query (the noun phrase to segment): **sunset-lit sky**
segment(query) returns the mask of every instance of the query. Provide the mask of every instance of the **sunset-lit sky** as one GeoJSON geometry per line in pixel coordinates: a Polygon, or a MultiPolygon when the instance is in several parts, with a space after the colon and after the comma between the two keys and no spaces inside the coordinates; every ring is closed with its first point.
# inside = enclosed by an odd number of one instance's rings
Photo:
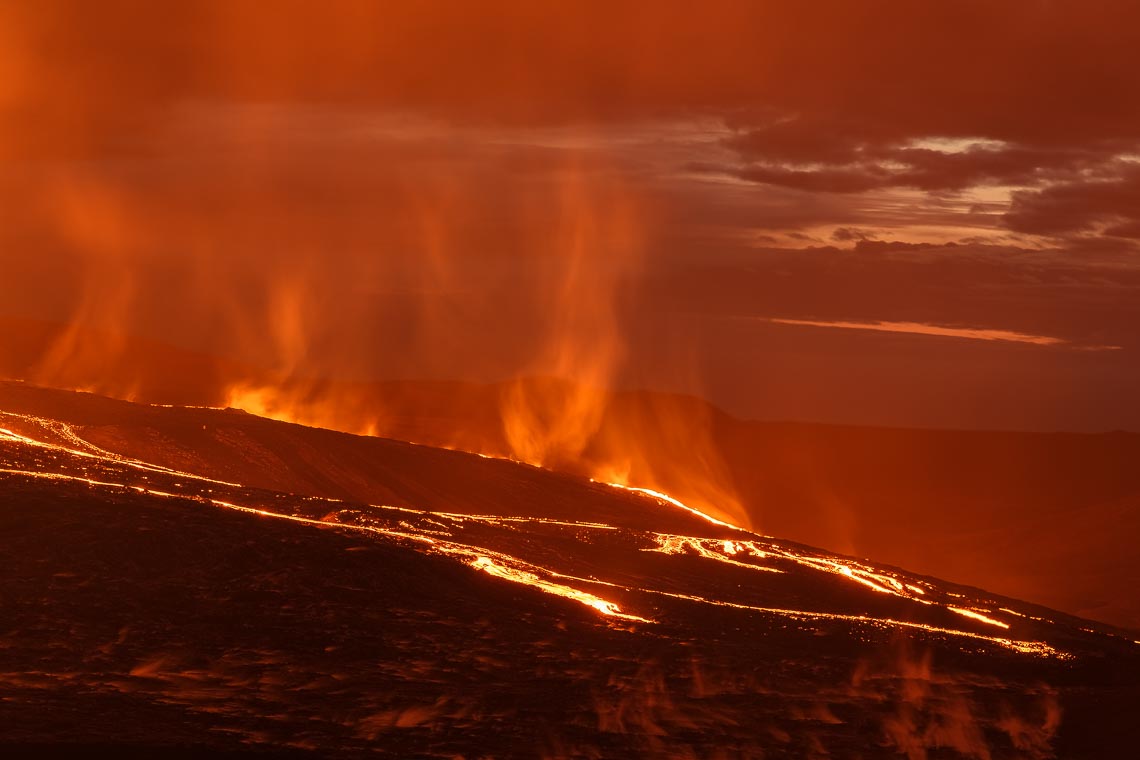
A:
{"type": "MultiPolygon", "coordinates": [[[[715,2],[178,2],[48,2],[0,3],[0,320],[40,320],[147,338],[272,369],[283,377],[501,379],[520,374],[557,374],[590,384],[690,391],[745,417],[899,425],[1074,430],[1140,429],[1140,7],[1122,0],[715,2]]],[[[116,344],[92,351],[46,346],[43,379],[67,362],[105,363],[90,372],[114,375],[116,344]]]]}

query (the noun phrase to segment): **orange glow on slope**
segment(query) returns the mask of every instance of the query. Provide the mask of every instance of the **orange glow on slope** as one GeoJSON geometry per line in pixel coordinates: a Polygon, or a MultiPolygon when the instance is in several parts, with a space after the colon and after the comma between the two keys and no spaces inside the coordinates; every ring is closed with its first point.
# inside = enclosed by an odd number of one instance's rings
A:
{"type": "MultiPolygon", "coordinates": [[[[243,304],[235,312],[235,342],[254,343],[265,357],[266,371],[223,376],[222,404],[273,419],[367,435],[379,435],[499,457],[677,496],[706,514],[738,524],[749,524],[709,430],[711,421],[682,400],[657,399],[642,407],[615,409],[613,387],[623,369],[626,348],[617,308],[643,260],[649,209],[641,196],[596,165],[584,166],[574,153],[561,164],[536,201],[519,209],[520,244],[539,262],[532,292],[524,297],[537,303],[530,356],[514,368],[515,378],[452,417],[396,402],[364,384],[332,383],[311,379],[324,368],[316,356],[328,354],[318,342],[323,309],[302,286],[308,273],[303,265],[272,272],[259,305],[243,304]],[[466,424],[465,414],[472,414],[480,424],[466,424]]],[[[409,221],[402,224],[403,246],[422,253],[404,274],[423,290],[420,319],[409,329],[428,342],[423,351],[446,345],[444,317],[431,293],[462,286],[457,265],[466,254],[460,223],[464,209],[477,207],[481,190],[461,177],[410,195],[409,221]]]]}
{"type": "Polygon", "coordinates": [[[215,479],[144,462],[107,451],[88,442],[80,436],[67,424],[30,415],[17,414],[0,411],[0,416],[8,417],[32,426],[72,444],[74,448],[40,440],[16,433],[7,429],[0,431],[3,440],[8,440],[30,446],[57,450],[80,457],[104,460],[143,471],[179,476],[198,481],[240,488],[240,484],[215,479]]]}
{"type": "Polygon", "coordinates": [[[957,614],[975,619],[997,627],[1008,629],[1010,625],[973,610],[950,606],[946,608],[957,614]]]}
{"type": "Polygon", "coordinates": [[[369,404],[366,409],[359,401],[339,395],[329,396],[311,388],[289,384],[278,386],[261,385],[253,383],[239,382],[227,387],[224,406],[245,411],[260,417],[307,426],[338,430],[359,435],[379,435],[375,407],[369,404]]]}
{"type": "Polygon", "coordinates": [[[716,539],[704,539],[685,536],[667,535],[660,535],[656,537],[659,543],[658,547],[647,551],[653,551],[673,555],[695,554],[700,557],[758,571],[777,573],[784,572],[776,568],[748,563],[732,558],[736,556],[753,556],[760,558],[767,556],[764,552],[754,549],[751,542],[738,542],[716,539]],[[716,551],[719,546],[723,553],[716,551]]]}
{"type": "Polygon", "coordinates": [[[652,489],[611,482],[604,483],[615,488],[642,494],[692,513],[714,524],[724,527],[741,529],[739,526],[720,520],[685,504],[679,500],[661,492],[652,489]]]}
{"type": "MultiPolygon", "coordinates": [[[[798,552],[771,542],[742,540],[705,539],[657,533],[654,537],[656,548],[645,550],[675,555],[692,554],[703,558],[769,572],[784,572],[777,568],[740,561],[737,557],[744,556],[789,561],[814,570],[836,575],[866,587],[878,593],[890,594],[928,605],[934,603],[922,598],[926,593],[922,588],[912,583],[906,583],[884,571],[878,571],[856,560],[826,557],[798,552]]],[[[1009,627],[1000,622],[973,612],[952,608],[957,612],[995,625],[1009,627]]]]}
{"type": "Polygon", "coordinates": [[[894,627],[918,630],[992,643],[1022,654],[1068,659],[1072,656],[1044,642],[1020,640],[991,636],[955,629],[887,618],[877,618],[866,615],[853,615],[747,605],[710,599],[703,597],[649,589],[639,589],[647,592],[705,604],[755,611],[796,619],[812,619],[835,620],[867,625],[874,627],[894,627]]]}
{"type": "MultiPolygon", "coordinates": [[[[1020,653],[1063,658],[1070,656],[1042,641],[999,637],[912,621],[866,615],[770,607],[617,583],[601,579],[576,577],[485,546],[458,541],[457,527],[466,521],[524,531],[526,523],[574,529],[581,541],[581,531],[616,531],[614,526],[598,523],[454,513],[381,506],[370,508],[408,515],[388,522],[388,528],[354,508],[328,511],[320,519],[237,502],[217,492],[245,487],[118,456],[86,442],[69,424],[32,416],[0,412],[10,421],[0,431],[0,442],[56,451],[99,465],[126,467],[178,479],[164,488],[117,482],[106,477],[110,470],[98,469],[99,476],[1,468],[0,474],[82,483],[94,488],[126,489],[156,497],[191,501],[324,529],[353,531],[397,541],[409,541],[427,551],[457,558],[482,573],[572,600],[614,620],[650,624],[654,620],[625,610],[617,604],[571,584],[609,587],[631,594],[649,594],[803,620],[832,620],[880,628],[907,628],[994,644],[1020,653]],[[205,495],[182,482],[209,484],[205,495]],[[169,488],[189,488],[183,493],[169,488]]],[[[927,607],[939,607],[988,625],[1009,629],[1009,625],[986,614],[987,608],[958,606],[968,597],[918,579],[871,567],[859,561],[802,551],[742,531],[738,539],[648,533],[640,537],[657,545],[640,550],[677,555],[688,554],[734,567],[783,575],[788,571],[766,564],[788,562],[850,580],[876,592],[896,595],[927,607]]],[[[684,504],[661,494],[629,489],[670,508],[688,509],[684,504]]],[[[301,500],[331,504],[337,501],[306,496],[301,500]]]]}
{"type": "Polygon", "coordinates": [[[273,281],[267,297],[266,312],[261,321],[269,335],[268,346],[273,365],[266,377],[256,379],[244,378],[231,381],[224,390],[224,405],[270,419],[364,435],[376,435],[382,409],[375,398],[366,398],[342,389],[332,393],[323,383],[307,378],[304,372],[316,340],[312,333],[317,308],[306,295],[301,275],[282,275],[273,281]]]}
{"type": "MultiPolygon", "coordinates": [[[[936,604],[924,598],[926,591],[914,582],[905,583],[892,574],[874,569],[858,561],[801,553],[770,542],[744,539],[716,539],[656,533],[653,537],[657,545],[652,551],[676,555],[691,554],[707,559],[756,571],[781,573],[780,568],[744,561],[749,558],[789,561],[811,569],[836,575],[880,593],[895,595],[926,605],[936,604]]],[[[533,586],[545,592],[567,597],[617,618],[649,622],[643,618],[623,612],[614,604],[583,591],[544,579],[538,573],[555,577],[557,573],[530,566],[516,558],[500,555],[494,558],[485,550],[451,542],[437,542],[411,533],[369,528],[388,535],[437,543],[439,551],[463,557],[478,569],[504,579],[533,586]]],[[[88,443],[67,424],[35,417],[5,413],[10,418],[35,426],[72,445],[68,447],[45,443],[0,427],[0,439],[40,447],[55,448],[88,458],[105,459],[137,468],[230,486],[236,485],[150,465],[121,457],[88,443]]],[[[740,529],[704,514],[665,494],[648,489],[608,484],[612,487],[638,494],[662,504],[688,511],[720,527],[740,529]]],[[[278,514],[212,499],[215,505],[263,515],[323,525],[328,522],[278,514]]],[[[493,523],[510,522],[530,522],[531,518],[504,518],[435,512],[440,516],[459,521],[473,520],[493,523]]],[[[949,604],[945,608],[962,616],[1007,629],[1009,625],[976,611],[949,604]]],[[[573,522],[572,527],[612,530],[612,526],[573,522]]],[[[135,490],[153,495],[174,497],[178,495],[131,486],[135,490]]],[[[110,486],[115,484],[78,477],[91,485],[110,486]]],[[[542,524],[564,524],[560,521],[537,519],[542,524]]]]}
{"type": "Polygon", "coordinates": [[[547,593],[565,597],[589,606],[606,615],[632,621],[648,623],[653,622],[644,618],[622,612],[617,605],[585,592],[570,587],[544,580],[532,573],[503,565],[486,556],[480,555],[469,561],[472,566],[495,577],[537,588],[547,593]]]}
{"type": "MultiPolygon", "coordinates": [[[[440,543],[426,536],[365,526],[357,526],[317,520],[239,505],[216,499],[207,499],[215,506],[272,518],[333,529],[342,528],[385,535],[393,538],[410,540],[433,545],[444,553],[465,557],[471,566],[498,578],[525,585],[578,602],[608,616],[633,622],[650,623],[654,621],[624,612],[615,604],[583,591],[542,579],[534,572],[510,565],[527,564],[501,554],[494,560],[477,548],[449,542],[440,543]]],[[[586,582],[717,606],[728,607],[805,620],[817,619],[841,621],[870,626],[908,628],[991,643],[1024,654],[1065,659],[1068,655],[1044,642],[1002,638],[914,622],[868,616],[747,605],[655,589],[623,587],[605,581],[577,579],[586,582]]],[[[168,498],[190,498],[182,494],[174,494],[133,486],[75,476],[7,469],[0,469],[0,473],[84,483],[96,487],[125,488],[149,495],[168,498]]],[[[552,571],[544,571],[553,576],[568,577],[552,571]]]]}
{"type": "MultiPolygon", "coordinates": [[[[205,498],[207,502],[215,506],[277,519],[323,527],[349,528],[433,545],[444,553],[463,557],[476,569],[505,580],[531,586],[547,593],[564,597],[590,607],[607,616],[630,621],[650,623],[648,619],[622,612],[618,605],[584,591],[543,579],[522,561],[506,555],[489,556],[486,550],[452,542],[442,542],[424,535],[369,526],[347,525],[323,519],[319,520],[241,505],[215,498],[205,498]]],[[[178,476],[186,479],[236,487],[240,486],[179,471],[155,466],[118,456],[87,443],[66,424],[37,417],[0,413],[48,429],[69,441],[81,444],[78,450],[37,440],[0,427],[0,440],[41,448],[54,449],[66,453],[178,476]]],[[[138,486],[66,474],[33,472],[4,468],[0,472],[53,480],[80,482],[95,487],[122,488],[161,498],[188,498],[199,500],[203,498],[138,486]]],[[[462,519],[504,520],[504,518],[482,518],[475,516],[420,512],[462,519]]],[[[573,527],[593,527],[609,530],[612,526],[574,523],[573,527]]],[[[566,524],[561,521],[540,520],[544,524],[566,524]]],[[[400,511],[417,512],[412,510],[396,508],[400,511]]]]}
{"type": "MultiPolygon", "coordinates": [[[[509,397],[526,398],[525,412],[503,413],[503,430],[514,430],[513,444],[475,429],[465,429],[458,441],[450,435],[438,436],[427,430],[411,442],[472,453],[488,458],[507,459],[587,477],[613,487],[639,493],[683,509],[720,526],[738,528],[750,521],[734,490],[719,483],[725,477],[715,445],[704,430],[684,428],[680,418],[670,420],[668,410],[658,409],[643,414],[653,422],[624,434],[619,423],[602,418],[600,430],[586,430],[579,419],[566,429],[558,419],[577,419],[579,411],[592,420],[595,413],[604,414],[609,392],[552,380],[517,381],[510,386],[509,397]],[[660,445],[660,426],[676,425],[674,438],[689,440],[692,446],[660,445]],[[674,487],[680,489],[682,499],[669,494],[658,481],[662,472],[674,487]],[[535,436],[523,435],[523,417],[537,426],[535,436]],[[554,410],[550,419],[539,408],[554,410]]],[[[332,394],[319,386],[287,380],[279,385],[238,382],[228,386],[224,405],[270,419],[362,435],[389,436],[390,424],[395,424],[383,400],[353,389],[332,394]]]]}
{"type": "Polygon", "coordinates": [[[560,186],[558,226],[551,231],[549,249],[539,252],[558,264],[559,276],[553,279],[546,300],[551,316],[541,348],[525,375],[556,379],[552,382],[513,382],[500,399],[503,429],[513,457],[532,464],[556,467],[558,462],[579,459],[602,424],[607,398],[604,389],[609,385],[624,349],[615,311],[621,278],[639,267],[642,254],[641,224],[635,198],[623,186],[587,182],[580,169],[571,166],[560,186]]]}

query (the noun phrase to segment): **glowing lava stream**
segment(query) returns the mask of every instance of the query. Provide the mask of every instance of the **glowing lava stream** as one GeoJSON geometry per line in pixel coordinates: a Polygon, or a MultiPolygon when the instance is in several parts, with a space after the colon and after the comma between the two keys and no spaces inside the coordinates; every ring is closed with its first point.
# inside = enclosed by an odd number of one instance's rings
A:
{"type": "Polygon", "coordinates": [[[947,609],[957,614],[987,623],[988,624],[1007,629],[1011,626],[974,610],[961,608],[947,605],[947,609]]]}
{"type": "MultiPolygon", "coordinates": [[[[334,526],[372,532],[434,544],[443,552],[466,556],[473,567],[499,578],[532,586],[548,593],[566,597],[590,607],[606,615],[627,620],[647,623],[652,621],[622,612],[616,604],[579,590],[544,580],[533,572],[503,563],[504,558],[514,564],[521,564],[520,560],[501,555],[498,563],[476,548],[449,542],[444,543],[422,536],[369,526],[354,526],[277,513],[238,505],[220,500],[168,493],[136,486],[99,481],[82,477],[4,469],[0,472],[77,481],[94,486],[129,488],[138,492],[160,497],[203,499],[216,506],[265,516],[327,527],[334,526]]],[[[79,447],[75,449],[39,441],[0,427],[0,439],[36,447],[52,449],[83,457],[106,460],[144,470],[233,487],[244,487],[239,484],[213,479],[150,464],[118,455],[100,448],[84,440],[66,423],[33,416],[0,412],[44,428],[79,447]]],[[[612,526],[590,523],[571,523],[538,518],[539,523],[595,527],[613,530],[612,526]]],[[[476,520],[481,516],[440,514],[455,518],[476,520]]]]}
{"type": "Polygon", "coordinates": [[[961,637],[993,643],[1020,653],[1055,657],[1059,659],[1071,659],[1072,655],[1057,649],[1042,641],[1016,640],[908,621],[904,621],[887,618],[877,618],[865,615],[844,614],[763,607],[713,600],[702,597],[649,589],[636,589],[645,592],[717,606],[722,606],[784,616],[796,619],[830,619],[869,625],[877,627],[896,626],[961,637]]]}
{"type": "MultiPolygon", "coordinates": [[[[371,526],[361,526],[284,514],[201,496],[177,494],[117,483],[55,473],[41,473],[5,468],[0,473],[47,479],[80,482],[93,486],[125,489],[163,498],[178,498],[208,503],[219,507],[275,519],[281,519],[328,529],[346,529],[424,543],[445,554],[464,557],[469,566],[498,578],[534,587],[544,592],[565,597],[589,607],[605,615],[634,622],[653,623],[654,621],[624,612],[615,604],[589,593],[544,579],[530,570],[537,570],[554,577],[701,603],[799,619],[829,619],[880,627],[889,626],[904,627],[988,642],[1022,653],[1063,658],[1070,656],[1043,642],[1015,640],[912,622],[866,616],[754,606],[709,599],[698,596],[638,587],[632,588],[601,580],[579,578],[547,570],[510,556],[480,548],[448,541],[439,541],[425,536],[371,526]]],[[[399,511],[418,511],[393,507],[399,511]]],[[[420,514],[437,514],[424,510],[420,514]]]]}
{"type": "Polygon", "coordinates": [[[691,552],[701,557],[753,570],[774,573],[781,573],[785,571],[775,568],[747,563],[724,556],[716,552],[707,545],[721,545],[728,554],[753,554],[759,557],[768,556],[765,552],[755,548],[754,542],[741,542],[722,539],[706,539],[668,534],[656,534],[655,539],[658,543],[657,548],[641,550],[673,555],[683,555],[691,552]]]}
{"type": "Polygon", "coordinates": [[[741,527],[718,519],[687,505],[680,501],[666,494],[652,489],[632,486],[609,482],[590,480],[599,483],[618,489],[641,494],[684,510],[702,518],[707,521],[716,525],[745,532],[741,527]]]}
{"type": "MultiPolygon", "coordinates": [[[[443,553],[464,557],[469,565],[500,579],[531,586],[547,593],[565,597],[592,608],[605,615],[630,621],[650,623],[648,619],[622,612],[618,605],[583,591],[544,579],[525,567],[544,570],[516,558],[453,542],[438,541],[429,537],[371,526],[352,525],[284,514],[240,505],[199,495],[181,494],[67,474],[32,472],[2,467],[0,473],[55,480],[81,482],[91,486],[128,489],[144,494],[165,498],[181,498],[207,502],[215,506],[256,515],[329,528],[333,527],[374,533],[430,544],[443,553]]],[[[40,441],[0,427],[0,439],[25,445],[55,450],[82,457],[108,461],[149,471],[234,487],[243,486],[157,466],[118,456],[87,443],[64,423],[23,415],[10,415],[44,427],[64,439],[77,444],[88,450],[79,450],[40,441]]],[[[492,521],[511,520],[507,518],[434,512],[391,507],[396,510],[424,514],[435,514],[458,520],[492,521]]],[[[536,522],[577,527],[614,528],[607,525],[592,523],[576,523],[538,518],[536,522]]],[[[529,521],[528,517],[515,520],[529,521]]]]}
{"type": "MultiPolygon", "coordinates": [[[[326,528],[346,529],[414,541],[444,554],[463,558],[466,564],[499,579],[527,585],[549,594],[562,596],[589,607],[606,616],[634,622],[653,623],[648,619],[623,612],[617,604],[576,588],[547,579],[557,578],[703,603],[801,619],[829,619],[869,625],[905,627],[989,642],[1021,652],[1062,657],[1068,656],[1043,642],[1014,640],[918,623],[867,616],[753,606],[646,588],[632,588],[605,581],[568,576],[489,549],[386,528],[290,515],[241,505],[196,494],[180,494],[72,475],[0,468],[0,473],[85,483],[95,487],[122,488],[158,497],[188,499],[242,512],[326,528]]],[[[659,546],[643,550],[672,554],[694,553],[700,557],[759,571],[780,573],[779,569],[750,564],[724,555],[769,556],[839,575],[862,584],[878,592],[896,595],[929,605],[936,603],[907,594],[926,594],[923,589],[853,561],[798,554],[776,544],[762,541],[701,538],[666,534],[649,534],[659,546]]],[[[0,428],[0,441],[61,451],[72,455],[213,484],[239,488],[243,486],[133,460],[106,451],[82,440],[68,424],[31,416],[0,412],[4,415],[21,419],[82,448],[78,450],[37,440],[5,428],[0,428]]],[[[458,514],[372,505],[376,508],[434,516],[457,521],[504,522],[533,522],[607,530],[615,527],[597,523],[580,523],[534,518],[458,514]]],[[[607,484],[620,489],[639,493],[698,515],[719,526],[747,532],[697,511],[659,492],[616,484],[607,484]]],[[[1010,626],[973,609],[940,604],[954,613],[1006,629],[1010,626]]],[[[335,499],[315,499],[321,502],[341,502],[335,499]]]]}
{"type": "Polygon", "coordinates": [[[548,593],[566,597],[591,607],[606,615],[637,622],[650,623],[655,621],[622,612],[616,604],[583,591],[544,580],[533,573],[504,565],[485,555],[478,555],[468,564],[495,577],[514,582],[532,586],[548,593]]]}
{"type": "MultiPolygon", "coordinates": [[[[918,596],[926,596],[926,591],[916,585],[905,583],[885,573],[878,572],[854,560],[844,560],[798,554],[773,543],[760,541],[699,538],[669,534],[655,534],[656,548],[643,550],[675,555],[691,553],[704,558],[761,571],[779,573],[784,571],[770,567],[741,562],[717,553],[713,547],[721,546],[728,555],[744,554],[762,558],[769,557],[790,561],[813,570],[834,574],[865,586],[879,593],[890,594],[928,605],[935,603],[918,596]]],[[[1003,627],[1009,627],[999,622],[983,616],[962,612],[968,616],[1003,627]]]]}
{"type": "Polygon", "coordinates": [[[152,464],[120,455],[103,449],[88,442],[75,433],[72,427],[65,423],[33,416],[0,411],[0,415],[16,418],[47,429],[80,447],[78,450],[37,440],[14,432],[8,429],[0,428],[0,434],[4,439],[36,447],[51,449],[86,458],[108,461],[138,469],[166,475],[174,475],[203,482],[232,487],[245,488],[243,484],[224,481],[152,464]]]}
{"type": "MultiPolygon", "coordinates": [[[[545,569],[507,555],[459,543],[438,540],[425,536],[371,526],[361,526],[284,514],[236,504],[222,500],[194,495],[172,493],[147,488],[65,474],[32,472],[0,467],[0,474],[10,474],[43,479],[79,482],[92,486],[126,489],[157,497],[185,499],[209,503],[215,506],[269,518],[280,519],[327,528],[337,528],[384,535],[428,544],[442,553],[464,557],[469,565],[500,579],[531,586],[547,593],[565,597],[594,609],[606,615],[630,621],[650,623],[654,621],[631,614],[623,613],[618,605],[584,591],[543,579],[523,566],[546,572],[545,569]]],[[[392,508],[424,514],[437,514],[432,512],[392,508]]]]}
{"type": "MultiPolygon", "coordinates": [[[[1019,640],[993,636],[915,622],[859,615],[756,606],[715,600],[704,597],[641,587],[628,587],[607,581],[564,574],[556,571],[547,571],[552,576],[579,582],[601,585],[623,590],[662,596],[709,605],[726,607],[802,620],[820,619],[841,621],[877,627],[894,626],[971,639],[998,645],[1019,653],[1070,660],[1073,656],[1042,641],[1019,640]]],[[[625,618],[647,622],[655,622],[632,616],[620,615],[625,618]]],[[[949,607],[953,611],[963,614],[967,612],[958,608],[949,607]]],[[[988,621],[998,625],[1003,625],[996,621],[988,621]]]]}
{"type": "MultiPolygon", "coordinates": [[[[773,545],[767,545],[767,552],[758,548],[757,542],[702,539],[661,534],[664,540],[658,548],[653,550],[668,554],[682,554],[690,550],[703,557],[767,572],[783,572],[777,569],[735,561],[709,550],[705,545],[711,543],[724,543],[727,553],[733,554],[739,551],[738,547],[762,557],[769,553],[813,569],[836,574],[863,585],[877,592],[895,595],[925,604],[934,604],[912,594],[925,595],[925,591],[918,586],[903,583],[896,578],[878,572],[855,561],[806,556],[794,553],[773,545]]],[[[604,483],[611,487],[644,495],[687,511],[716,525],[748,533],[743,528],[713,517],[661,492],[646,488],[629,486],[617,483],[604,483]]],[[[975,619],[1005,628],[1010,626],[985,616],[966,612],[959,612],[975,619]]]]}

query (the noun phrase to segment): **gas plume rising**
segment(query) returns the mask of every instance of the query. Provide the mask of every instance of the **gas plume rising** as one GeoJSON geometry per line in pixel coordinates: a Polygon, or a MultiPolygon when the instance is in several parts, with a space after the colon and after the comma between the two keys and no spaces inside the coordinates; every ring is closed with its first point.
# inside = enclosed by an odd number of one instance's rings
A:
{"type": "MultiPolygon", "coordinates": [[[[498,401],[499,429],[476,431],[422,431],[414,436],[418,442],[452,447],[580,473],[602,481],[669,492],[687,504],[740,525],[751,524],[733,490],[708,428],[710,420],[691,414],[684,401],[664,396],[647,404],[611,408],[614,382],[622,365],[625,350],[617,308],[625,287],[644,256],[643,211],[629,188],[587,177],[579,167],[565,170],[554,197],[553,223],[533,240],[542,275],[535,298],[542,327],[535,352],[517,376],[501,386],[498,401]]],[[[401,436],[392,426],[391,402],[365,386],[329,388],[299,375],[307,345],[303,295],[287,287],[273,301],[270,321],[278,358],[270,382],[241,379],[225,388],[225,404],[268,417],[367,434],[401,436]]],[[[423,234],[424,270],[433,283],[454,280],[455,260],[462,252],[446,245],[457,236],[443,216],[425,217],[422,204],[418,221],[423,234]]],[[[427,337],[442,331],[434,299],[424,298],[418,330],[427,337]]]]}
{"type": "Polygon", "coordinates": [[[108,392],[129,400],[136,395],[131,379],[118,376],[113,370],[124,349],[124,328],[132,322],[130,311],[134,297],[134,274],[131,267],[134,241],[129,215],[121,199],[101,183],[68,178],[55,183],[44,199],[51,206],[47,212],[59,220],[59,228],[67,241],[86,254],[81,262],[83,275],[81,288],[69,323],[47,348],[32,371],[32,378],[42,384],[82,390],[108,392]]]}
{"type": "Polygon", "coordinates": [[[552,233],[553,250],[542,253],[561,272],[551,280],[555,285],[548,304],[553,315],[543,346],[529,374],[557,377],[557,382],[516,382],[510,385],[502,401],[503,427],[513,456],[538,466],[577,460],[602,424],[606,401],[604,389],[610,384],[623,349],[614,309],[622,274],[637,265],[641,252],[636,211],[621,188],[591,191],[578,176],[571,176],[563,185],[558,226],[552,233]]]}
{"type": "MultiPolygon", "coordinates": [[[[241,154],[228,169],[232,208],[196,201],[168,204],[106,176],[44,188],[45,207],[84,265],[70,322],[51,342],[28,377],[43,384],[161,403],[176,400],[143,382],[126,340],[164,300],[185,301],[185,322],[210,351],[243,358],[217,368],[209,389],[198,389],[191,403],[237,407],[267,417],[364,434],[398,437],[574,472],[600,480],[664,492],[696,508],[739,525],[751,525],[737,499],[710,434],[708,414],[692,415],[684,398],[615,404],[614,390],[627,366],[621,308],[650,249],[655,207],[603,164],[576,155],[537,178],[505,176],[496,181],[510,215],[487,210],[484,173],[454,176],[396,166],[383,181],[387,205],[367,229],[330,230],[325,219],[294,197],[298,189],[278,182],[279,166],[264,157],[273,145],[241,154]],[[445,377],[460,362],[460,380],[509,378],[492,392],[453,402],[487,409],[474,429],[457,418],[434,419],[430,426],[406,422],[432,416],[413,402],[392,398],[376,383],[346,380],[379,343],[388,355],[395,346],[417,367],[434,367],[445,377]],[[134,287],[164,245],[184,248],[175,288],[165,294],[134,287]],[[369,320],[388,301],[401,320],[369,320]],[[334,245],[339,253],[334,267],[324,257],[334,245]],[[500,349],[506,335],[518,337],[507,352],[500,349]]],[[[265,127],[254,122],[235,143],[260,145],[265,127]]]]}

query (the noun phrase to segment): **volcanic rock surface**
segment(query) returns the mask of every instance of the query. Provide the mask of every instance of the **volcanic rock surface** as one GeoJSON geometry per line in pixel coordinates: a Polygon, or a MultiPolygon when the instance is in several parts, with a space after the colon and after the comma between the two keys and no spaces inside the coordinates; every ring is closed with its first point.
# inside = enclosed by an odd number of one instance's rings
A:
{"type": "Polygon", "coordinates": [[[469,454],[270,421],[232,410],[157,407],[5,383],[0,390],[0,745],[5,756],[163,756],[629,757],[1126,757],[1134,748],[1134,717],[1140,702],[1140,636],[971,588],[753,533],[720,523],[660,495],[469,454]]]}

